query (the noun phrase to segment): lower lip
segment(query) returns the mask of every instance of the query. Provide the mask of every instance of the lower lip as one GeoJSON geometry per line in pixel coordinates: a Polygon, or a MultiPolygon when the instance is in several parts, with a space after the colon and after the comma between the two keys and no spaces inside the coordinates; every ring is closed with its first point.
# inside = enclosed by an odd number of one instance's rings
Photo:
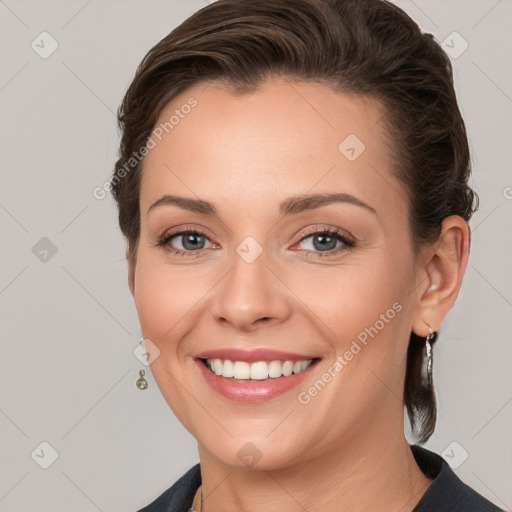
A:
{"type": "Polygon", "coordinates": [[[287,377],[270,378],[265,380],[236,380],[219,376],[212,372],[207,368],[202,360],[196,358],[196,362],[206,381],[212,389],[228,399],[241,402],[259,402],[273,399],[289,391],[300,384],[313,366],[315,366],[317,361],[315,361],[305,370],[297,374],[293,374],[287,377]]]}

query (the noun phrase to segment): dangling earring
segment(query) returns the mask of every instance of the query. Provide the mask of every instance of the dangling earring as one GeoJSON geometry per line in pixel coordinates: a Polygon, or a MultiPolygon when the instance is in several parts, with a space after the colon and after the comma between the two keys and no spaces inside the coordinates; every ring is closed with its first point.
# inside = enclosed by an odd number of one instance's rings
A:
{"type": "Polygon", "coordinates": [[[428,386],[431,387],[432,385],[432,348],[430,342],[430,341],[434,336],[435,332],[434,334],[429,324],[429,332],[425,340],[426,345],[427,365],[428,386]]]}
{"type": "Polygon", "coordinates": [[[145,372],[144,370],[140,370],[139,373],[140,378],[136,381],[136,385],[140,390],[144,390],[148,388],[148,384],[145,378],[144,379],[145,372]]]}

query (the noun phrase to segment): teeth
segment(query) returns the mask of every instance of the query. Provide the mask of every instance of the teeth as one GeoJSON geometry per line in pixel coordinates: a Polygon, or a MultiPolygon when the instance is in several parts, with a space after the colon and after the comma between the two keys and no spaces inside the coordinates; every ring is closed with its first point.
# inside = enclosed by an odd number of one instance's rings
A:
{"type": "Polygon", "coordinates": [[[224,361],[224,365],[220,360],[216,360],[221,364],[217,365],[221,368],[220,373],[223,376],[229,378],[234,377],[234,365],[232,361],[228,360],[224,361]]]}
{"type": "Polygon", "coordinates": [[[283,363],[283,367],[282,371],[284,376],[288,376],[292,374],[294,365],[295,364],[291,361],[286,361],[283,363]]]}
{"type": "MultiPolygon", "coordinates": [[[[235,363],[234,361],[233,372],[233,377],[236,379],[249,379],[250,377],[250,366],[248,363],[244,362],[236,361],[235,363]]],[[[223,363],[219,360],[220,366],[223,363]]]]}
{"type": "Polygon", "coordinates": [[[269,362],[261,361],[250,363],[240,361],[236,361],[216,359],[206,359],[207,366],[214,374],[227,378],[233,378],[239,380],[264,380],[270,378],[277,378],[283,376],[288,376],[302,372],[312,364],[313,359],[293,362],[289,360],[285,361],[275,360],[269,362]]]}
{"type": "Polygon", "coordinates": [[[271,361],[268,365],[268,375],[270,378],[274,378],[281,377],[282,375],[282,365],[281,361],[271,361]]]}
{"type": "MultiPolygon", "coordinates": [[[[268,364],[265,362],[255,362],[250,365],[250,379],[255,380],[263,380],[268,378],[268,364]]],[[[249,363],[242,363],[245,364],[249,367],[249,363]]],[[[241,378],[247,378],[246,376],[241,378]]]]}

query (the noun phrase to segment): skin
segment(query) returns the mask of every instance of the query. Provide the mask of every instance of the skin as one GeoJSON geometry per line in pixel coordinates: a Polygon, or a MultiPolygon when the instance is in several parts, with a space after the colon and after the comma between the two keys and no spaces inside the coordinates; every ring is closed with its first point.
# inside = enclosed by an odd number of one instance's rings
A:
{"type": "MultiPolygon", "coordinates": [[[[424,248],[416,260],[413,255],[405,190],[392,174],[392,163],[382,121],[385,110],[376,100],[342,94],[317,83],[291,82],[276,77],[252,93],[236,97],[219,83],[197,84],[179,95],[163,110],[157,123],[164,122],[192,96],[199,104],[147,154],[144,162],[140,196],[141,228],[135,261],[130,262],[129,281],[144,337],[159,347],[160,355],[150,366],[163,397],[188,431],[198,440],[206,511],[330,510],[373,511],[411,511],[431,483],[416,464],[404,435],[403,390],[406,352],[411,331],[426,337],[429,325],[436,331],[457,297],[467,262],[470,232],[463,218],[446,217],[438,243],[424,248]],[[300,387],[265,403],[248,404],[230,401],[208,387],[192,358],[201,351],[229,346],[240,348],[265,347],[321,357],[320,363],[300,387]],[[396,301],[403,307],[306,406],[297,400],[297,394],[315,384],[366,327],[372,326],[396,301]],[[281,201],[298,193],[349,193],[374,208],[377,214],[351,203],[335,203],[280,218],[278,208],[281,201]],[[204,247],[190,257],[180,257],[156,244],[164,234],[185,228],[205,231],[204,247]],[[219,217],[192,212],[171,204],[148,208],[165,194],[208,200],[217,206],[219,217]],[[340,241],[323,250],[305,230],[335,227],[348,234],[357,244],[349,249],[340,241]],[[367,147],[355,161],[349,161],[337,147],[350,134],[355,134],[367,147]],[[264,252],[250,264],[240,257],[235,248],[248,236],[254,237],[264,252]],[[249,468],[236,453],[249,442],[260,458],[249,468]]],[[[169,242],[167,247],[194,252],[181,235],[169,242]]],[[[195,509],[201,508],[196,494],[195,509]]]]}

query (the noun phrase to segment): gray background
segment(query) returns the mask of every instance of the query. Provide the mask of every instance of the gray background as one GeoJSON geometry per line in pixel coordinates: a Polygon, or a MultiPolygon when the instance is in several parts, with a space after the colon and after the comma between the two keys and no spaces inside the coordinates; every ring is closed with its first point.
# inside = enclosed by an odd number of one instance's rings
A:
{"type": "MultiPolygon", "coordinates": [[[[2,233],[0,280],[1,333],[0,386],[0,511],[18,512],[67,511],[133,511],[148,503],[198,461],[196,442],[174,417],[147,370],[148,390],[141,392],[134,385],[142,365],[132,354],[141,337],[135,310],[127,285],[124,246],[111,197],[95,200],[92,191],[108,179],[116,157],[118,137],[114,114],[137,66],[146,52],[175,26],[206,3],[202,0],[158,1],[0,1],[0,32],[2,55],[0,77],[1,143],[0,221],[2,233]],[[51,40],[38,35],[45,30],[58,42],[58,49],[45,60],[30,46],[33,40],[42,52],[51,49],[51,40]],[[46,470],[39,465],[51,461],[51,449],[41,443],[46,440],[59,456],[46,470]]],[[[449,35],[456,30],[470,46],[453,60],[458,96],[469,134],[474,169],[473,184],[481,199],[480,209],[472,221],[473,241],[470,260],[459,299],[444,324],[436,349],[435,377],[439,406],[439,422],[435,433],[426,446],[450,459],[461,479],[508,511],[512,506],[512,464],[510,434],[512,419],[511,337],[512,329],[512,196],[511,149],[512,75],[510,66],[512,3],[508,0],[402,0],[397,2],[427,31],[450,44],[454,53],[462,50],[463,41],[449,35]]]]}

